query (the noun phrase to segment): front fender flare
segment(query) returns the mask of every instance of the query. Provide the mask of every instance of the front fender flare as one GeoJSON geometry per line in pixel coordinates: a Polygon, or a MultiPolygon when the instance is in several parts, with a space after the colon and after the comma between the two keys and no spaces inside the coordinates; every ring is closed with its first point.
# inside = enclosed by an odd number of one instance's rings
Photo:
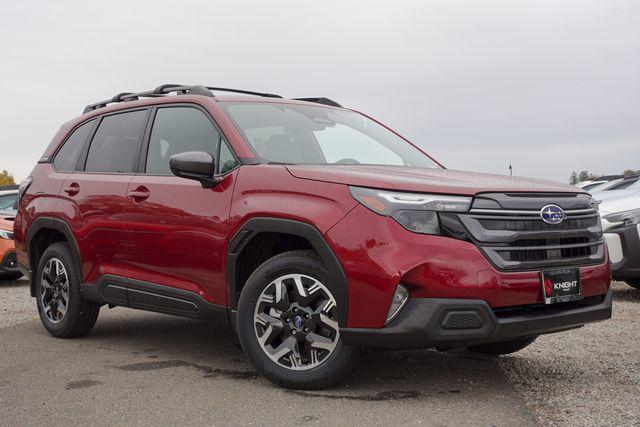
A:
{"type": "Polygon", "coordinates": [[[346,326],[348,310],[348,289],[346,276],[338,259],[320,231],[310,224],[294,220],[266,217],[257,217],[249,220],[241,226],[230,240],[228,245],[227,262],[228,305],[231,310],[237,309],[237,289],[243,285],[237,282],[237,275],[236,268],[238,258],[248,243],[259,233],[266,232],[279,233],[293,235],[306,239],[319,255],[335,281],[335,288],[339,294],[335,296],[338,303],[338,318],[340,326],[346,326]]]}

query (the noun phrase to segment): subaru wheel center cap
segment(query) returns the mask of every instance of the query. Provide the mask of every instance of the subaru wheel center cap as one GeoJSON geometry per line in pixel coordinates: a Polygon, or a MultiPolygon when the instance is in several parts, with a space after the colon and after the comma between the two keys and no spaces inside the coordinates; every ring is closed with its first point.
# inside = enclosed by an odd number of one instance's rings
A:
{"type": "Polygon", "coordinates": [[[294,324],[296,328],[300,329],[302,326],[303,320],[301,316],[295,316],[294,319],[294,324]]]}

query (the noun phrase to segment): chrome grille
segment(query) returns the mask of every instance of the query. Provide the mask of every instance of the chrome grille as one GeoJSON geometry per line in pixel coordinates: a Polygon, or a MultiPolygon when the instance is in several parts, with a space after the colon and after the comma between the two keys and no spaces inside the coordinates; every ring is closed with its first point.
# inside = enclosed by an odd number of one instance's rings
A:
{"type": "Polygon", "coordinates": [[[601,263],[604,259],[604,244],[598,212],[591,204],[590,196],[586,194],[561,195],[521,194],[488,194],[477,197],[469,214],[459,214],[459,218],[476,244],[492,263],[501,270],[520,270],[550,267],[601,263]],[[565,219],[559,224],[548,224],[541,220],[540,209],[550,203],[556,204],[565,210],[565,219]]]}

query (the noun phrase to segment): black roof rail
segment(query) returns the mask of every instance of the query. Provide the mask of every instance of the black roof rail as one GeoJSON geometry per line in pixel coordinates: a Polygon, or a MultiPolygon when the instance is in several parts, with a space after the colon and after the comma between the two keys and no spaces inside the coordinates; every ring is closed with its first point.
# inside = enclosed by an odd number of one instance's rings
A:
{"type": "Polygon", "coordinates": [[[164,84],[155,88],[152,92],[155,94],[164,94],[169,93],[166,91],[170,88],[184,87],[184,85],[178,84],[164,84]]]}
{"type": "Polygon", "coordinates": [[[597,178],[594,180],[601,180],[608,181],[616,179],[624,178],[624,175],[605,175],[597,178]]]}
{"type": "Polygon", "coordinates": [[[640,177],[640,173],[633,173],[623,177],[624,180],[629,179],[635,179],[640,177]]]}
{"type": "Polygon", "coordinates": [[[294,100],[297,100],[309,102],[321,104],[335,107],[342,108],[342,105],[330,99],[323,97],[316,97],[314,98],[294,98],[294,100]]]}
{"type": "Polygon", "coordinates": [[[110,99],[87,105],[83,111],[83,114],[106,106],[112,103],[132,101],[142,98],[146,98],[163,97],[173,92],[180,94],[188,94],[205,96],[210,97],[215,97],[211,91],[218,91],[238,93],[263,97],[282,98],[280,95],[236,89],[216,87],[209,87],[198,85],[163,84],[150,91],[138,92],[139,93],[127,92],[119,93],[110,99]]]}
{"type": "Polygon", "coordinates": [[[244,90],[227,88],[215,87],[210,87],[208,86],[205,88],[214,91],[219,91],[237,93],[243,94],[252,95],[263,97],[278,98],[284,98],[281,96],[276,94],[268,93],[257,92],[244,90]]]}

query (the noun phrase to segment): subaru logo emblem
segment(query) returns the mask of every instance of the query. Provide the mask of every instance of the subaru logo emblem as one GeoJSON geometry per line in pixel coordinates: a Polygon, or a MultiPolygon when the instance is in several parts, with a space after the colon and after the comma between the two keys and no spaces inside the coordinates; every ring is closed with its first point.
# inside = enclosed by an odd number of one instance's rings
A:
{"type": "Polygon", "coordinates": [[[300,328],[302,327],[302,318],[300,316],[296,316],[294,319],[294,323],[295,327],[299,329],[300,328]]]}
{"type": "Polygon", "coordinates": [[[562,222],[565,217],[565,212],[559,206],[552,204],[543,207],[540,212],[540,216],[545,223],[552,224],[558,224],[562,222]]]}

